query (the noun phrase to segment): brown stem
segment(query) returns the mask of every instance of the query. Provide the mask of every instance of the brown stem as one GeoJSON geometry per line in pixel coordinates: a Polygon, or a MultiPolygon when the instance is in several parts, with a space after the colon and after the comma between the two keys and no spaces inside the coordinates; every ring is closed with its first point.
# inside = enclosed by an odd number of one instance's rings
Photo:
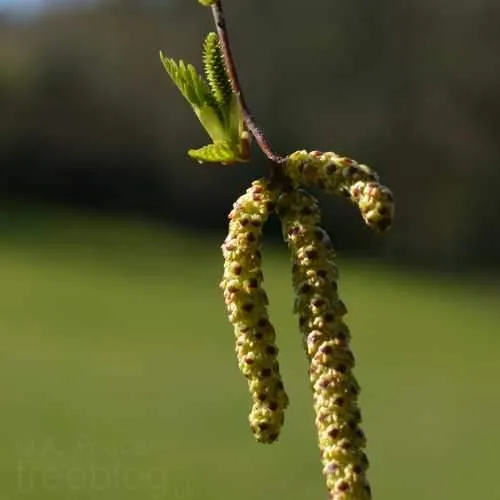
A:
{"type": "Polygon", "coordinates": [[[224,58],[226,69],[230,80],[233,93],[237,95],[241,106],[245,123],[248,129],[254,137],[259,147],[269,160],[276,166],[284,162],[285,158],[274,152],[270,144],[262,131],[257,124],[249,111],[241,88],[233,59],[223,10],[221,0],[215,0],[211,7],[214,20],[224,58]]]}

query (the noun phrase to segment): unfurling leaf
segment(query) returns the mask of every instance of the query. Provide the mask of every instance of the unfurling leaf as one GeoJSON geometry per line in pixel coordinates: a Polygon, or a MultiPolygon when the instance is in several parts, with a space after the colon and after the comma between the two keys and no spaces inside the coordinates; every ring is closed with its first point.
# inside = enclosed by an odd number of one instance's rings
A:
{"type": "Polygon", "coordinates": [[[230,81],[228,77],[221,50],[218,35],[212,31],[206,38],[203,47],[203,62],[205,74],[207,80],[213,95],[218,104],[222,107],[228,104],[233,94],[230,81]]]}
{"type": "Polygon", "coordinates": [[[222,141],[218,141],[202,147],[198,149],[192,149],[187,152],[189,156],[201,163],[214,163],[231,164],[240,161],[228,142],[222,141]]]}
{"type": "Polygon", "coordinates": [[[192,65],[166,57],[160,51],[160,56],[165,69],[174,83],[191,106],[200,122],[214,143],[198,149],[188,151],[189,156],[200,162],[231,164],[238,162],[245,162],[249,160],[250,135],[245,128],[243,116],[238,96],[232,93],[231,85],[225,68],[216,33],[210,33],[205,40],[203,57],[204,67],[208,82],[200,75],[192,65]]]}

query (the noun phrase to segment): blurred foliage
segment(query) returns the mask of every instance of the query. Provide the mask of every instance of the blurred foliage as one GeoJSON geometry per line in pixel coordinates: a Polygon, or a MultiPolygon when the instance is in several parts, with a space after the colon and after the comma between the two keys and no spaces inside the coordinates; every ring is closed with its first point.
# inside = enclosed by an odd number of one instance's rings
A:
{"type": "MultiPolygon", "coordinates": [[[[0,210],[0,264],[2,313],[0,317],[0,401],[3,425],[0,430],[0,493],[4,499],[56,500],[154,500],[297,499],[325,497],[305,357],[292,308],[293,296],[287,250],[265,252],[264,269],[272,316],[278,332],[281,368],[291,401],[281,439],[270,447],[256,443],[248,427],[249,395],[234,354],[234,339],[218,289],[222,261],[216,237],[201,238],[197,233],[165,231],[159,225],[136,223],[117,218],[67,212],[25,211],[12,207],[0,210]]],[[[500,434],[493,424],[500,416],[498,392],[500,335],[492,326],[500,323],[499,288],[483,279],[410,274],[342,259],[340,288],[350,312],[346,319],[352,329],[357,361],[356,374],[362,386],[361,402],[371,464],[370,477],[376,497],[387,500],[499,499],[497,469],[500,434]]]]}
{"type": "MultiPolygon", "coordinates": [[[[393,231],[382,239],[368,232],[354,209],[336,201],[327,201],[326,223],[338,247],[411,264],[454,268],[500,264],[500,237],[495,224],[500,215],[500,140],[500,67],[497,62],[500,45],[500,4],[495,0],[469,0],[451,5],[446,0],[381,1],[377,2],[316,0],[304,8],[302,1],[272,2],[265,0],[241,0],[227,7],[227,16],[242,83],[252,109],[278,151],[286,154],[299,148],[333,150],[375,167],[396,194],[397,218],[393,231]]],[[[184,152],[206,138],[163,70],[157,54],[161,48],[171,56],[197,62],[205,33],[212,29],[211,17],[194,1],[103,1],[92,8],[55,10],[22,22],[0,19],[0,189],[3,196],[27,199],[47,199],[117,211],[126,210],[201,228],[221,227],[232,202],[250,180],[266,171],[259,152],[251,164],[227,169],[195,164],[184,152]]]]}

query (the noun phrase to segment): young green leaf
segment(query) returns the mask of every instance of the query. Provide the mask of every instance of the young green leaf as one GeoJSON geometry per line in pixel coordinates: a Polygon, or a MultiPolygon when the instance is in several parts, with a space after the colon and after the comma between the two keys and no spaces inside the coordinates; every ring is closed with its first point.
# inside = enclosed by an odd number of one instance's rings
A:
{"type": "Polygon", "coordinates": [[[201,162],[221,163],[226,164],[249,161],[250,134],[245,129],[243,115],[238,97],[232,93],[230,82],[225,69],[216,34],[212,33],[208,36],[204,45],[204,62],[208,83],[198,73],[193,66],[182,61],[176,62],[160,53],[161,60],[165,69],[174,83],[191,106],[200,122],[212,140],[213,144],[188,152],[189,156],[201,162]]]}
{"type": "Polygon", "coordinates": [[[160,56],[165,69],[174,83],[191,106],[203,126],[213,141],[225,139],[227,134],[224,130],[223,117],[207,83],[203,79],[192,65],[186,65],[182,60],[177,63],[172,59],[165,57],[160,51],[160,56]]]}
{"type": "Polygon", "coordinates": [[[187,152],[189,156],[201,163],[207,162],[212,163],[230,164],[239,161],[233,149],[230,144],[224,141],[218,141],[198,149],[192,149],[187,152]]]}
{"type": "Polygon", "coordinates": [[[218,104],[222,108],[228,103],[233,94],[230,81],[226,69],[223,56],[221,50],[218,35],[212,31],[206,38],[203,47],[203,62],[205,75],[213,95],[218,104]]]}
{"type": "Polygon", "coordinates": [[[164,56],[160,51],[160,57],[165,69],[174,83],[192,107],[196,107],[200,108],[204,105],[210,105],[217,108],[209,86],[197,72],[195,68],[190,64],[186,65],[182,60],[177,63],[172,59],[164,56]]]}

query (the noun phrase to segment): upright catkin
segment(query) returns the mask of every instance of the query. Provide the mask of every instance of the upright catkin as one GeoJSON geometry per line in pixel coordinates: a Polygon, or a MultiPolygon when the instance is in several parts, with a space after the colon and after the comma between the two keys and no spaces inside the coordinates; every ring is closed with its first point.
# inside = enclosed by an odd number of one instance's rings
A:
{"type": "Polygon", "coordinates": [[[275,343],[275,331],[269,319],[267,309],[268,299],[262,284],[261,251],[262,228],[269,215],[275,208],[278,193],[268,180],[256,180],[251,186],[235,203],[229,215],[229,233],[222,246],[223,255],[225,260],[223,278],[220,285],[223,290],[229,318],[233,326],[236,339],[236,350],[240,371],[247,377],[253,405],[249,418],[252,431],[259,442],[272,443],[277,439],[284,421],[284,411],[288,404],[288,400],[280,374],[278,360],[278,349],[275,343]]]}
{"type": "Polygon", "coordinates": [[[347,313],[345,305],[339,298],[337,288],[338,274],[333,247],[327,234],[320,226],[320,211],[316,200],[302,189],[283,194],[279,197],[276,210],[281,220],[284,236],[291,250],[293,283],[296,296],[294,308],[299,317],[299,324],[309,362],[309,373],[313,394],[319,445],[327,486],[332,500],[367,500],[372,497],[366,475],[368,460],[363,450],[366,444],[365,435],[360,428],[361,416],[357,401],[359,386],[352,372],[355,358],[349,348],[350,332],[342,317],[347,313]]]}
{"type": "Polygon", "coordinates": [[[366,224],[377,231],[385,231],[391,226],[394,215],[394,201],[391,191],[380,183],[378,174],[368,166],[358,163],[350,158],[340,156],[332,152],[309,151],[301,150],[290,154],[284,164],[284,171],[296,184],[320,188],[331,194],[340,194],[349,198],[353,203],[357,205],[366,224]]]}

